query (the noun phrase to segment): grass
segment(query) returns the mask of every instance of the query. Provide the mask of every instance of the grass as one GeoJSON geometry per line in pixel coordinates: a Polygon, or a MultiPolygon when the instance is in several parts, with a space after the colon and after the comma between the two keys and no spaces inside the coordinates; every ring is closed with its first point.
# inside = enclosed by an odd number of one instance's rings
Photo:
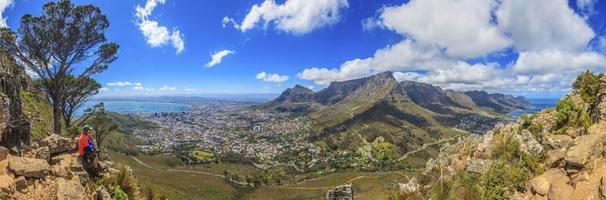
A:
{"type": "MultiPolygon", "coordinates": [[[[128,165],[135,171],[135,175],[141,187],[148,188],[169,199],[322,199],[328,189],[334,186],[344,184],[350,181],[353,185],[356,199],[386,199],[395,186],[395,182],[406,182],[410,172],[363,172],[352,170],[336,172],[305,183],[282,186],[264,186],[253,189],[237,188],[227,183],[221,178],[206,175],[159,171],[144,167],[130,158],[121,154],[111,153],[111,157],[116,163],[128,165]]],[[[154,156],[141,156],[137,158],[155,168],[168,169],[177,169],[196,170],[220,174],[225,170],[244,175],[259,172],[259,170],[251,166],[242,164],[223,163],[188,166],[181,164],[179,160],[168,155],[156,155],[154,156]]],[[[299,181],[310,174],[295,175],[294,177],[299,181]]]]}
{"type": "Polygon", "coordinates": [[[30,123],[31,127],[31,138],[34,142],[42,139],[51,134],[53,130],[53,113],[51,105],[50,105],[42,94],[39,94],[25,91],[21,91],[20,95],[22,102],[22,108],[23,112],[30,123]]]}

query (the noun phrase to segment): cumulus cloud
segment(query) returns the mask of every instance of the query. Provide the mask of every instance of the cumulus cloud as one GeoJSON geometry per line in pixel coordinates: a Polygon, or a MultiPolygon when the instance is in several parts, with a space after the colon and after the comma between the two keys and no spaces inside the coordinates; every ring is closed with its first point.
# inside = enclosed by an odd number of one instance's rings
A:
{"type": "Polygon", "coordinates": [[[176,91],[177,88],[175,87],[171,87],[167,85],[163,85],[165,86],[159,88],[158,90],[163,91],[176,91]]]}
{"type": "Polygon", "coordinates": [[[228,50],[220,50],[222,51],[215,52],[215,53],[211,55],[211,61],[210,61],[205,65],[208,67],[212,67],[216,65],[221,63],[223,58],[228,55],[236,53],[234,51],[228,50]]]}
{"type": "Polygon", "coordinates": [[[464,0],[454,1],[432,0],[413,0],[400,6],[388,7],[383,10],[380,17],[381,23],[386,27],[398,33],[411,36],[418,42],[423,44],[436,45],[445,49],[447,54],[451,56],[470,58],[484,55],[504,48],[510,45],[511,41],[497,29],[496,25],[491,22],[491,12],[498,3],[494,0],[464,0]]]}
{"type": "Polygon", "coordinates": [[[280,84],[288,80],[289,78],[289,77],[285,75],[280,75],[275,73],[271,73],[261,72],[257,74],[255,78],[262,81],[267,82],[272,82],[280,84]]]}
{"type": "Polygon", "coordinates": [[[0,27],[8,27],[6,20],[7,20],[4,16],[4,10],[9,7],[13,4],[13,0],[0,0],[0,27]]]}
{"type": "Polygon", "coordinates": [[[594,32],[583,17],[570,8],[565,0],[542,1],[538,0],[463,0],[456,1],[421,0],[412,0],[405,4],[381,9],[379,18],[362,20],[364,30],[383,28],[391,30],[401,35],[403,40],[375,51],[374,55],[366,58],[354,58],[336,67],[309,67],[296,74],[299,78],[312,81],[318,85],[327,85],[332,81],[340,81],[358,78],[385,71],[395,71],[394,76],[399,80],[410,80],[431,83],[447,89],[462,90],[484,90],[506,92],[566,92],[578,73],[587,70],[604,71],[606,67],[606,56],[591,49],[604,49],[606,45],[606,38],[595,38],[594,32]],[[501,55],[511,56],[515,59],[505,66],[495,63],[481,63],[488,55],[497,57],[501,55]],[[595,39],[595,43],[590,49],[589,42],[595,39]]]}
{"type": "Polygon", "coordinates": [[[136,11],[135,15],[137,19],[136,23],[138,27],[145,37],[148,44],[152,47],[157,47],[166,45],[170,44],[177,50],[177,54],[183,53],[184,47],[184,36],[175,28],[170,32],[167,27],[161,25],[156,21],[149,18],[157,5],[164,4],[167,0],[148,0],[144,6],[138,5],[136,7],[136,11]]]}
{"type": "Polygon", "coordinates": [[[589,41],[595,36],[593,31],[581,16],[575,13],[568,5],[566,0],[552,0],[548,1],[538,0],[504,0],[496,12],[499,29],[505,33],[511,36],[515,47],[521,51],[533,51],[549,49],[554,49],[562,51],[583,51],[586,47],[589,41]]]}
{"type": "Polygon", "coordinates": [[[241,23],[237,24],[234,20],[228,17],[224,17],[222,22],[224,27],[229,23],[233,23],[235,28],[240,30],[241,32],[245,32],[263,23],[263,27],[266,28],[270,25],[274,25],[277,30],[298,35],[307,33],[318,28],[335,24],[340,19],[340,11],[349,6],[347,0],[316,0],[312,1],[306,0],[287,0],[282,4],[278,4],[273,0],[265,0],[263,3],[254,5],[250,10],[241,23]]]}

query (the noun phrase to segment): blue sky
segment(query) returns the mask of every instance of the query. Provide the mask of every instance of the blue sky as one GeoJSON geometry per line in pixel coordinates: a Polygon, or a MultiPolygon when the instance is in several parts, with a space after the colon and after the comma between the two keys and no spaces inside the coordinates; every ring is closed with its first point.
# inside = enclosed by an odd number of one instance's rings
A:
{"type": "MultiPolygon", "coordinates": [[[[108,16],[111,25],[107,32],[108,40],[120,44],[119,59],[105,72],[95,77],[105,86],[100,95],[170,95],[220,93],[278,93],[297,83],[318,90],[331,82],[363,77],[382,71],[395,71],[397,79],[427,82],[451,89],[462,90],[480,89],[531,96],[560,95],[567,91],[574,76],[584,70],[605,71],[606,59],[604,55],[605,39],[606,2],[594,0],[555,0],[548,3],[538,0],[467,0],[457,1],[425,0],[399,1],[376,0],[288,0],[274,1],[256,0],[252,1],[230,0],[186,1],[182,0],[117,1],[79,0],[75,4],[95,4],[108,16]],[[211,55],[224,50],[225,55],[210,68],[211,55]]],[[[2,13],[7,25],[14,30],[18,27],[20,17],[26,13],[40,15],[44,1],[26,0],[14,0],[2,13]]]]}

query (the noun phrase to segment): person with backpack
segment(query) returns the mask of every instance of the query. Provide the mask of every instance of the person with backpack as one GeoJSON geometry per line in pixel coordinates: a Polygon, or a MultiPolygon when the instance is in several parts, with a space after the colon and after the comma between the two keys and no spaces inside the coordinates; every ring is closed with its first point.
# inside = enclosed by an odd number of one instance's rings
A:
{"type": "Polygon", "coordinates": [[[83,167],[90,172],[96,173],[99,169],[99,163],[97,146],[93,136],[90,132],[92,128],[87,125],[83,127],[83,131],[79,138],[78,143],[79,156],[82,162],[83,167]]]}

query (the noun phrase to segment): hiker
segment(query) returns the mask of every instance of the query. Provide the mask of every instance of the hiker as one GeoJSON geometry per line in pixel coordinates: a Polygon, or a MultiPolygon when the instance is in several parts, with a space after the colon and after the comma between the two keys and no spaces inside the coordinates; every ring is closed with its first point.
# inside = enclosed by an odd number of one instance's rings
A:
{"type": "Polygon", "coordinates": [[[98,152],[96,146],[97,146],[95,141],[94,138],[90,132],[91,131],[91,127],[87,125],[83,127],[83,132],[80,136],[78,142],[78,144],[79,156],[82,162],[83,166],[90,166],[92,169],[92,173],[96,173],[99,168],[98,162],[99,162],[98,156],[98,152]]]}

